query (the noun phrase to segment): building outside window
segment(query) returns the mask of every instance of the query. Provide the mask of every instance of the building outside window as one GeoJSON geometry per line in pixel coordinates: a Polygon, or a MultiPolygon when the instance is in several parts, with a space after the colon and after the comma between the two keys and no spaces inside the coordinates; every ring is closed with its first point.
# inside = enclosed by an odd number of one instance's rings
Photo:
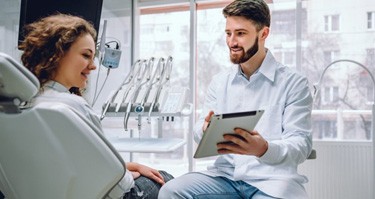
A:
{"type": "Polygon", "coordinates": [[[326,104],[328,104],[337,103],[339,99],[339,88],[340,87],[336,86],[327,87],[329,86],[325,87],[324,87],[323,91],[324,90],[322,98],[323,98],[323,102],[326,104]]]}
{"type": "Polygon", "coordinates": [[[295,49],[287,49],[285,50],[274,50],[273,53],[275,58],[282,63],[289,67],[294,68],[295,68],[296,64],[295,60],[296,56],[295,57],[295,52],[292,51],[295,49]]]}
{"type": "Polygon", "coordinates": [[[325,16],[324,17],[325,31],[328,32],[335,32],[340,30],[340,15],[327,15],[325,16]]]}
{"type": "Polygon", "coordinates": [[[323,53],[325,66],[326,66],[339,58],[339,56],[340,52],[336,50],[332,51],[324,51],[323,53]]]}
{"type": "Polygon", "coordinates": [[[366,91],[367,95],[366,93],[368,104],[372,104],[373,103],[375,99],[374,98],[374,90],[370,84],[368,87],[367,85],[367,93],[366,91]]]}
{"type": "Polygon", "coordinates": [[[372,12],[367,12],[367,29],[370,30],[375,30],[375,11],[370,11],[372,12]]]}
{"type": "Polygon", "coordinates": [[[375,48],[370,48],[366,49],[366,66],[370,68],[375,68],[375,48]]]}
{"type": "Polygon", "coordinates": [[[296,26],[296,15],[294,11],[292,10],[283,10],[279,11],[275,10],[277,11],[272,12],[272,18],[275,19],[276,19],[272,25],[273,29],[273,34],[295,34],[296,26]]]}

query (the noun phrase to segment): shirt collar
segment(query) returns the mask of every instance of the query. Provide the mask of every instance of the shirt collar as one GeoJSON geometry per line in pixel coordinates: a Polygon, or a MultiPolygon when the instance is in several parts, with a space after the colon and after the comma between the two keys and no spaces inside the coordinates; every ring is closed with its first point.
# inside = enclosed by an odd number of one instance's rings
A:
{"type": "MultiPolygon", "coordinates": [[[[274,81],[277,67],[277,63],[271,52],[267,48],[267,52],[265,58],[262,63],[261,66],[253,73],[255,74],[259,72],[261,74],[271,81],[273,82],[274,81]]],[[[245,75],[241,69],[240,65],[238,63],[237,68],[236,75],[238,76],[242,76],[247,79],[246,75],[245,75]]]]}
{"type": "Polygon", "coordinates": [[[59,92],[63,92],[70,93],[68,89],[61,84],[55,81],[49,80],[51,81],[46,82],[44,86],[42,86],[46,89],[52,89],[59,92]]]}
{"type": "Polygon", "coordinates": [[[267,51],[266,56],[261,65],[259,69],[259,72],[263,74],[266,78],[273,82],[274,82],[278,63],[277,62],[270,51],[270,50],[267,49],[267,51]]]}

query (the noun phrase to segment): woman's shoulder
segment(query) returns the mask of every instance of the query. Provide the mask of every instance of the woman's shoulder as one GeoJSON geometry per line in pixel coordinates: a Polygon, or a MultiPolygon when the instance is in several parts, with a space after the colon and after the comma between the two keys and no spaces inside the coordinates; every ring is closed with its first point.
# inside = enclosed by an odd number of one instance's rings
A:
{"type": "Polygon", "coordinates": [[[79,96],[65,92],[60,92],[53,89],[44,89],[36,96],[35,101],[36,104],[46,102],[53,102],[62,103],[67,105],[80,111],[89,105],[86,100],[80,96],[79,96]]]}

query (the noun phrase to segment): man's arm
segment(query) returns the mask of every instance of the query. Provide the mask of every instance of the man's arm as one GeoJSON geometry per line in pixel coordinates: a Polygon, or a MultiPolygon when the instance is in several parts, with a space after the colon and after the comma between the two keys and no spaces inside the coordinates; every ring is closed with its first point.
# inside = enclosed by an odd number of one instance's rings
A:
{"type": "Polygon", "coordinates": [[[306,160],[312,149],[312,137],[311,133],[312,129],[311,124],[312,98],[308,85],[307,79],[303,78],[296,82],[294,87],[288,95],[288,99],[287,99],[283,114],[282,125],[283,130],[281,136],[281,140],[273,140],[268,142],[268,150],[260,159],[265,162],[272,164],[276,164],[284,162],[293,162],[297,164],[301,163],[306,160]]]}

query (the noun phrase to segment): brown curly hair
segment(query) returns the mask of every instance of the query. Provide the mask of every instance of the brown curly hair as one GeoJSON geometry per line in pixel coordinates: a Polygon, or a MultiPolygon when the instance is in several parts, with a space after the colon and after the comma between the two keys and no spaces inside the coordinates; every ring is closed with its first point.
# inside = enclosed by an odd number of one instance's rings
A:
{"type": "MultiPolygon", "coordinates": [[[[24,27],[26,34],[24,39],[19,46],[19,49],[24,51],[21,57],[23,65],[31,71],[39,80],[41,87],[48,81],[54,78],[58,65],[61,59],[69,49],[74,42],[80,37],[86,34],[90,34],[96,41],[97,32],[91,23],[80,17],[66,14],[57,13],[43,18],[24,27]]],[[[81,95],[81,91],[77,88],[74,87],[69,90],[74,94],[81,95]]]]}

